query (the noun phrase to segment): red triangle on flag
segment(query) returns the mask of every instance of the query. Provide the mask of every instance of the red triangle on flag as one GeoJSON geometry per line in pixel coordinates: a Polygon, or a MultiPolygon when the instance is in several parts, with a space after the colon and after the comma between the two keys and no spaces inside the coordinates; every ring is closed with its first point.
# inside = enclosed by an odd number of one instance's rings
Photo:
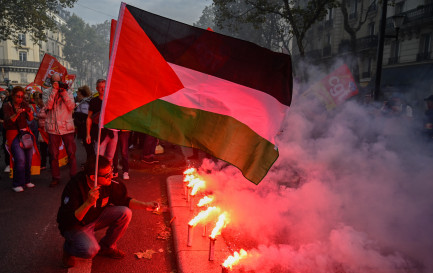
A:
{"type": "Polygon", "coordinates": [[[105,113],[103,121],[104,125],[116,118],[125,114],[156,99],[169,95],[176,92],[184,87],[176,74],[159,52],[152,42],[128,10],[125,3],[122,3],[121,9],[114,39],[109,71],[104,98],[102,113],[105,113]]]}

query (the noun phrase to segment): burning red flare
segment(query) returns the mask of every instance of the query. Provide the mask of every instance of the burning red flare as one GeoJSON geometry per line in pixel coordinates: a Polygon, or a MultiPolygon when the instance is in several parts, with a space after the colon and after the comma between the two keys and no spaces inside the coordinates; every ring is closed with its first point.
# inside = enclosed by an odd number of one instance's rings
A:
{"type": "Polygon", "coordinates": [[[188,175],[195,175],[197,172],[195,168],[190,168],[186,170],[183,172],[183,174],[188,175]]]}
{"type": "Polygon", "coordinates": [[[202,211],[189,222],[188,225],[193,226],[197,225],[197,223],[207,218],[210,214],[210,213],[219,211],[220,209],[217,207],[209,207],[207,210],[203,211],[202,211]]]}
{"type": "Polygon", "coordinates": [[[197,179],[197,180],[192,187],[191,194],[190,192],[191,196],[194,196],[200,189],[205,188],[205,181],[200,179],[197,179]]]}
{"type": "Polygon", "coordinates": [[[221,234],[221,229],[225,227],[228,221],[227,217],[227,213],[225,212],[219,216],[219,217],[214,229],[212,231],[210,237],[214,239],[216,236],[221,234]]]}
{"type": "Polygon", "coordinates": [[[214,200],[214,197],[212,196],[205,196],[201,199],[200,199],[197,205],[198,207],[202,207],[210,203],[214,200]]]}
{"type": "Polygon", "coordinates": [[[198,183],[202,183],[201,181],[205,182],[203,180],[197,177],[194,178],[190,180],[187,186],[187,187],[191,187],[190,188],[194,187],[194,185],[198,183]]]}
{"type": "Polygon", "coordinates": [[[234,256],[229,256],[224,262],[222,265],[224,268],[227,268],[231,270],[233,266],[239,263],[239,260],[244,258],[247,256],[247,252],[243,249],[241,249],[239,253],[235,251],[233,255],[234,256]]]}
{"type": "Polygon", "coordinates": [[[184,176],[184,180],[182,180],[186,183],[187,182],[191,182],[193,179],[197,177],[197,172],[195,168],[190,168],[188,169],[183,172],[184,176]]]}

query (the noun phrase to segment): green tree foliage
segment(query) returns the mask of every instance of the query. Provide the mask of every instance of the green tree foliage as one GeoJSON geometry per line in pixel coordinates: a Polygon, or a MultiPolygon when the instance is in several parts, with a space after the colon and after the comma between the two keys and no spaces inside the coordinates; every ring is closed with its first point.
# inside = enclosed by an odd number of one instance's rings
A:
{"type": "MultiPolygon", "coordinates": [[[[323,19],[326,15],[329,8],[338,6],[337,0],[311,0],[307,1],[303,0],[212,0],[216,8],[215,20],[217,25],[223,28],[226,23],[229,22],[234,25],[237,23],[250,23],[258,28],[263,27],[266,22],[271,27],[278,29],[275,33],[282,39],[292,36],[296,39],[296,44],[300,55],[304,57],[304,40],[306,33],[314,23],[323,19]]],[[[284,39],[279,42],[284,44],[284,39]]],[[[270,33],[268,29],[265,33],[270,33]]]]}
{"type": "Polygon", "coordinates": [[[66,25],[62,27],[62,30],[65,34],[65,44],[64,53],[66,58],[72,66],[76,68],[78,73],[78,78],[85,79],[91,77],[96,77],[100,78],[105,74],[108,67],[110,25],[109,20],[101,24],[91,26],[83,21],[83,19],[73,14],[68,20],[66,25]]]}
{"type": "Polygon", "coordinates": [[[35,42],[43,40],[43,41],[47,41],[47,30],[55,31],[57,29],[57,25],[54,19],[53,14],[57,13],[57,9],[59,6],[63,8],[72,7],[77,0],[0,0],[0,40],[11,40],[18,45],[19,39],[18,35],[22,33],[29,33],[35,42]]]}
{"type": "MultiPolygon", "coordinates": [[[[283,32],[287,29],[283,21],[273,14],[267,14],[265,19],[256,22],[242,21],[231,18],[227,18],[224,20],[216,20],[217,18],[223,18],[225,10],[219,10],[215,4],[208,6],[203,10],[202,15],[194,25],[198,27],[205,28],[211,27],[215,31],[230,36],[249,41],[272,50],[281,52],[282,51],[289,51],[288,43],[290,36],[283,32]]],[[[242,3],[237,3],[236,5],[232,5],[231,8],[236,8],[240,10],[246,6],[242,3]]]]}

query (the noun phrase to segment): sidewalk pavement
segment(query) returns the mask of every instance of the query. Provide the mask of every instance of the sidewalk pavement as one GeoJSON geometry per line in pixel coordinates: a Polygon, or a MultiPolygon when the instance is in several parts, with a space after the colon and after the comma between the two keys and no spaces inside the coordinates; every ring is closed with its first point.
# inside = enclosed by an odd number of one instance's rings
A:
{"type": "Polygon", "coordinates": [[[221,265],[228,256],[233,254],[229,250],[223,238],[219,235],[215,241],[214,256],[214,260],[209,262],[209,235],[212,228],[208,228],[206,236],[203,236],[203,226],[199,224],[193,228],[192,246],[187,247],[188,233],[188,222],[198,213],[190,210],[190,205],[187,201],[184,192],[182,175],[168,176],[167,183],[168,198],[172,221],[172,229],[173,239],[178,265],[178,269],[180,273],[222,273],[221,265]]]}

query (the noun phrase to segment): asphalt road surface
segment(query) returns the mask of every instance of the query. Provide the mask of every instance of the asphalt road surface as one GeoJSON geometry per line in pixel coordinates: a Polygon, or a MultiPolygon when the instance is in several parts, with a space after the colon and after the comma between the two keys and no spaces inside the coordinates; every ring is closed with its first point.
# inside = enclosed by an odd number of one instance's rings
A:
{"type": "MultiPolygon", "coordinates": [[[[11,180],[6,173],[2,173],[5,167],[3,155],[1,151],[0,166],[1,174],[0,191],[0,272],[10,273],[39,272],[47,273],[54,272],[129,272],[149,272],[153,273],[164,272],[177,272],[170,226],[170,214],[167,209],[166,182],[167,177],[172,175],[181,174],[185,168],[185,163],[179,147],[166,145],[164,154],[158,155],[159,163],[150,165],[131,159],[141,151],[133,151],[131,157],[130,180],[125,181],[130,196],[143,201],[158,201],[163,205],[159,214],[146,211],[133,211],[133,216],[128,229],[118,243],[118,247],[127,253],[126,257],[120,261],[98,256],[91,260],[79,260],[77,267],[70,269],[62,268],[61,263],[63,239],[57,228],[56,217],[62,191],[69,178],[68,167],[61,167],[61,183],[55,188],[48,187],[51,179],[50,170],[43,170],[40,176],[32,176],[32,181],[36,187],[17,194],[11,190],[11,180]],[[136,253],[144,255],[138,259],[136,253]]],[[[83,147],[77,142],[78,153],[77,159],[78,167],[85,161],[83,147]]],[[[97,232],[97,236],[102,237],[105,230],[97,232]]]]}

